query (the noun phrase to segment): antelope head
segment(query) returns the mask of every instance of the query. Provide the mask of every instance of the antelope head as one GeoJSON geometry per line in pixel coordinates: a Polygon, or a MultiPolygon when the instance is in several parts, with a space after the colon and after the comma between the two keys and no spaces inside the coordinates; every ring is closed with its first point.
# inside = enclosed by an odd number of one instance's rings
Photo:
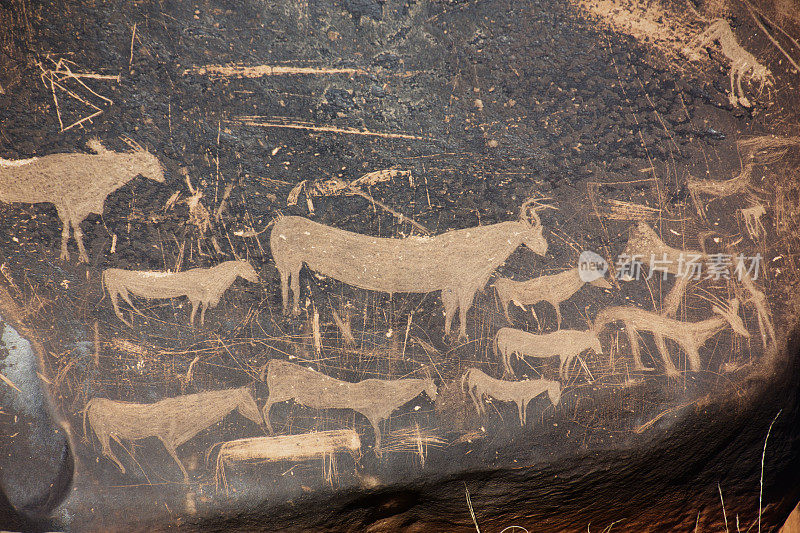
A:
{"type": "Polygon", "coordinates": [[[161,183],[165,181],[163,169],[158,159],[151,153],[136,142],[129,138],[123,136],[122,140],[134,150],[130,154],[132,164],[132,170],[137,173],[148,179],[161,183]]]}
{"type": "Polygon", "coordinates": [[[548,244],[543,235],[543,229],[541,221],[536,211],[537,207],[534,204],[535,200],[528,200],[521,206],[520,217],[521,222],[528,225],[530,229],[523,237],[522,242],[535,253],[542,256],[547,254],[548,244]]]}
{"type": "Polygon", "coordinates": [[[746,329],[742,320],[738,313],[739,309],[739,300],[734,298],[728,301],[728,305],[723,307],[717,306],[716,305],[712,307],[712,311],[726,319],[726,320],[731,326],[734,332],[744,337],[750,337],[750,332],[746,329]]]}
{"type": "Polygon", "coordinates": [[[241,260],[236,262],[236,271],[237,275],[253,283],[258,283],[259,279],[257,274],[254,268],[247,260],[241,260]]]}

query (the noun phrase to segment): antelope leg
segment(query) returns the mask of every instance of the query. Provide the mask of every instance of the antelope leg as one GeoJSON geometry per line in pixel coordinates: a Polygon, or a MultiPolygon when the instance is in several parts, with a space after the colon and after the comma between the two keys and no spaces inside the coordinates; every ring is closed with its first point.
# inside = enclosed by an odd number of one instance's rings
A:
{"type": "Polygon", "coordinates": [[[183,474],[184,479],[184,483],[188,483],[189,478],[188,473],[182,463],[178,457],[175,449],[172,444],[168,442],[163,438],[159,437],[168,452],[178,465],[183,474]]]}
{"type": "Polygon", "coordinates": [[[61,244],[60,259],[67,262],[69,259],[68,245],[70,226],[70,221],[65,208],[57,206],[58,215],[62,222],[62,229],[61,244]]]}
{"type": "Polygon", "coordinates": [[[76,221],[75,219],[71,219],[71,224],[73,231],[74,236],[78,246],[79,252],[79,262],[83,262],[88,263],[89,261],[88,255],[84,246],[83,239],[83,235],[82,231],[80,227],[80,221],[76,221]]]}

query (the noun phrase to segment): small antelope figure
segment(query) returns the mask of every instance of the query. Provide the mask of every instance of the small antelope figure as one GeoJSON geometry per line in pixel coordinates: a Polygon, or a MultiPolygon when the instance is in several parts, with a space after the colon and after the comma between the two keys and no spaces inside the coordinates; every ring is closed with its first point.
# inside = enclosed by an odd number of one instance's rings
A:
{"type": "Polygon", "coordinates": [[[227,261],[210,268],[196,268],[177,273],[145,271],[132,271],[113,268],[104,270],[102,276],[103,287],[108,291],[116,316],[130,327],[132,325],[123,316],[119,308],[118,300],[120,296],[135,310],[129,294],[145,298],[171,298],[185,296],[189,297],[192,307],[189,323],[193,325],[198,305],[201,310],[200,322],[203,326],[205,313],[209,307],[215,307],[219,302],[223,294],[239,276],[255,284],[259,281],[258,275],[250,263],[244,260],[227,261]]]}
{"type": "Polygon", "coordinates": [[[102,453],[108,457],[125,473],[125,468],[112,451],[110,444],[111,438],[121,445],[121,440],[133,441],[151,437],[158,437],[183,474],[184,482],[188,482],[188,474],[176,453],[176,448],[186,442],[205,429],[222,420],[234,410],[258,425],[263,425],[264,421],[248,388],[244,388],[205,392],[169,398],[150,404],[116,401],[103,398],[91,398],[83,410],[83,429],[87,439],[86,424],[87,418],[102,447],[102,453]]]}
{"type": "Polygon", "coordinates": [[[715,198],[723,198],[737,194],[745,194],[753,201],[755,201],[753,191],[755,190],[751,183],[752,172],[754,167],[754,163],[750,162],[745,165],[737,176],[726,180],[715,180],[688,178],[686,184],[694,205],[699,216],[703,221],[707,222],[701,194],[702,195],[711,196],[715,198]]]}
{"type": "Polygon", "coordinates": [[[373,427],[376,444],[375,453],[380,456],[381,437],[380,422],[388,418],[393,412],[423,393],[427,395],[431,400],[435,400],[438,388],[430,377],[422,379],[412,378],[392,380],[367,379],[354,383],[339,380],[318,372],[289,362],[271,359],[261,374],[266,373],[266,381],[269,391],[269,396],[263,408],[263,416],[270,434],[273,432],[269,417],[271,407],[275,403],[291,400],[308,407],[318,409],[349,409],[364,415],[373,427]]]}
{"type": "Polygon", "coordinates": [[[767,67],[758,62],[754,55],[743,48],[739,43],[728,22],[723,19],[717,19],[700,35],[696,39],[698,47],[704,48],[710,45],[715,41],[719,42],[722,53],[731,61],[730,77],[731,89],[729,96],[730,104],[735,107],[740,104],[745,107],[750,107],[751,103],[745,96],[742,87],[742,77],[750,72],[751,79],[760,82],[761,86],[771,86],[773,76],[767,67]]]}
{"type": "Polygon", "coordinates": [[[538,335],[511,328],[501,328],[494,337],[494,355],[502,361],[505,377],[513,376],[514,372],[511,366],[511,358],[513,354],[534,358],[545,359],[558,356],[560,360],[559,369],[559,376],[563,381],[566,377],[566,373],[573,359],[585,351],[590,349],[600,356],[603,352],[600,341],[594,330],[581,331],[573,330],[561,330],[551,333],[538,335]]]}
{"type": "Polygon", "coordinates": [[[744,337],[751,337],[739,315],[739,300],[735,298],[728,301],[728,306],[713,306],[712,311],[719,316],[696,322],[684,322],[633,306],[614,306],[603,309],[599,312],[595,321],[595,327],[598,331],[607,324],[619,321],[623,322],[631,345],[636,370],[648,370],[641,361],[638,333],[645,331],[653,334],[658,350],[663,360],[667,375],[671,377],[677,376],[679,372],[673,363],[664,339],[669,338],[678,344],[686,353],[690,371],[699,371],[701,367],[699,349],[713,336],[730,326],[734,332],[744,337]]]}
{"type": "MultiPolygon", "coordinates": [[[[581,279],[578,268],[573,268],[554,275],[547,275],[520,282],[504,278],[498,279],[493,283],[507,320],[512,322],[508,312],[508,304],[512,301],[521,307],[528,305],[534,305],[540,302],[548,302],[555,308],[559,330],[562,322],[560,307],[561,303],[573,296],[586,282],[581,279]]],[[[588,283],[594,286],[611,289],[611,285],[602,277],[588,283]]]]}
{"type": "Polygon", "coordinates": [[[476,368],[467,370],[461,380],[462,388],[471,397],[480,416],[485,416],[485,410],[484,397],[489,396],[499,401],[507,402],[512,401],[516,403],[521,425],[525,427],[527,406],[532,399],[546,392],[553,406],[558,406],[561,396],[561,388],[559,382],[541,379],[521,381],[504,381],[493,378],[476,368]]]}
{"type": "Polygon", "coordinates": [[[157,182],[165,182],[162,166],[154,155],[135,143],[130,143],[135,150],[128,152],[118,152],[107,150],[98,140],[92,139],[86,145],[95,153],[61,153],[21,160],[10,160],[0,159],[0,201],[10,203],[51,203],[55,206],[62,223],[61,260],[69,260],[68,245],[71,226],[79,249],[79,261],[88,263],[88,256],[83,241],[83,236],[80,224],[92,213],[102,215],[104,203],[108,195],[120,188],[139,175],[157,182]]]}
{"type": "Polygon", "coordinates": [[[484,286],[493,272],[521,245],[525,245],[538,255],[546,255],[548,245],[543,235],[543,227],[531,200],[522,206],[519,220],[451,231],[431,237],[410,237],[402,239],[372,237],[323,225],[301,217],[287,216],[278,219],[271,232],[270,247],[281,278],[282,301],[285,315],[289,310],[289,288],[293,293],[292,314],[300,315],[298,301],[300,289],[299,274],[304,264],[314,271],[362,289],[392,293],[425,293],[440,291],[445,310],[445,333],[449,334],[456,311],[460,312],[460,337],[466,338],[466,318],[476,292],[484,286]]]}

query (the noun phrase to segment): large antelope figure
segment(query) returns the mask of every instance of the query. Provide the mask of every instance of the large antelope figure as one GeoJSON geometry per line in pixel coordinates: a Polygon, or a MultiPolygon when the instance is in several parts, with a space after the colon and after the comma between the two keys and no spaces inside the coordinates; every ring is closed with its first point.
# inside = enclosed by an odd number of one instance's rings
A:
{"type": "Polygon", "coordinates": [[[593,329],[585,331],[571,330],[561,330],[551,333],[538,335],[512,328],[501,328],[495,336],[493,345],[495,358],[499,357],[502,362],[504,370],[504,377],[509,377],[514,375],[511,363],[512,355],[522,356],[541,359],[547,359],[558,356],[560,360],[559,369],[559,375],[562,380],[566,378],[566,372],[574,358],[584,352],[591,349],[598,355],[603,355],[602,346],[598,337],[593,329]]]}
{"type": "Polygon", "coordinates": [[[437,394],[437,387],[431,378],[419,379],[414,378],[393,380],[368,379],[355,383],[342,381],[289,362],[274,359],[269,361],[265,369],[269,396],[263,408],[263,416],[270,434],[273,433],[269,417],[271,407],[275,403],[292,400],[307,407],[318,409],[349,409],[364,415],[373,427],[375,438],[375,450],[377,455],[381,454],[380,447],[381,443],[380,422],[388,418],[393,412],[423,393],[434,401],[437,394]]]}
{"type": "MultiPolygon", "coordinates": [[[[507,320],[512,322],[508,312],[508,304],[512,301],[521,307],[528,305],[534,305],[540,302],[548,302],[555,308],[558,328],[561,327],[562,319],[560,304],[570,298],[586,283],[580,276],[578,267],[552,275],[546,275],[522,282],[500,277],[493,283],[507,320]]],[[[594,286],[611,289],[611,285],[602,277],[588,283],[594,286]]]]}
{"type": "Polygon", "coordinates": [[[68,243],[71,226],[79,249],[79,261],[88,262],[88,256],[83,241],[83,235],[80,225],[91,213],[102,215],[104,203],[108,195],[120,188],[139,175],[158,182],[165,182],[162,166],[155,156],[137,144],[130,142],[133,152],[117,152],[106,149],[98,140],[92,139],[86,145],[95,153],[61,153],[21,160],[10,160],[0,159],[0,201],[10,203],[50,203],[55,206],[62,223],[61,260],[69,260],[68,243]]]}
{"type": "Polygon", "coordinates": [[[505,381],[492,378],[479,369],[472,368],[466,371],[461,381],[462,389],[471,397],[480,416],[485,416],[484,397],[489,396],[497,400],[506,402],[513,401],[517,405],[520,422],[523,427],[526,423],[527,404],[534,398],[546,392],[553,406],[559,405],[561,395],[561,388],[559,382],[542,379],[519,381],[505,381]]]}
{"type": "Polygon", "coordinates": [[[283,311],[288,314],[290,280],[293,294],[292,314],[299,315],[299,273],[304,263],[314,271],[362,289],[386,292],[425,293],[440,291],[445,310],[445,332],[449,333],[455,312],[460,311],[460,337],[466,337],[466,317],[476,292],[485,285],[492,272],[508,258],[522,243],[538,255],[545,255],[548,249],[540,220],[530,200],[522,206],[519,220],[446,232],[432,237],[382,238],[359,234],[331,227],[298,216],[286,216],[277,220],[271,233],[270,246],[281,280],[283,311]]]}
{"type": "Polygon", "coordinates": [[[718,316],[695,322],[684,322],[633,306],[614,306],[602,309],[597,316],[593,327],[598,331],[612,322],[623,322],[633,353],[635,368],[639,370],[649,370],[642,363],[639,344],[639,333],[648,332],[653,334],[658,350],[663,360],[667,375],[673,377],[680,374],[673,363],[666,345],[665,339],[669,338],[677,343],[686,353],[690,371],[699,371],[701,367],[699,349],[712,337],[727,327],[731,327],[734,332],[744,337],[751,337],[739,315],[739,300],[735,298],[728,301],[727,306],[713,306],[712,311],[718,316]]]}
{"type": "Polygon", "coordinates": [[[676,276],[674,284],[664,299],[662,314],[668,317],[674,317],[677,311],[686,288],[691,277],[687,271],[691,263],[698,264],[709,260],[709,256],[705,252],[688,249],[680,249],[668,246],[646,222],[640,222],[630,229],[627,244],[620,257],[634,258],[644,264],[648,265],[651,270],[655,269],[676,276]]]}
{"type": "Polygon", "coordinates": [[[104,270],[102,274],[102,282],[110,297],[115,314],[127,325],[132,326],[123,316],[119,308],[118,301],[120,295],[131,307],[135,308],[130,298],[131,294],[145,298],[170,298],[187,296],[192,306],[189,323],[193,325],[198,307],[201,309],[200,322],[203,326],[206,309],[217,306],[222,295],[233,283],[237,278],[241,277],[255,284],[259,281],[257,273],[249,262],[245,260],[225,261],[211,268],[195,268],[180,272],[134,271],[113,268],[104,270]]]}
{"type": "Polygon", "coordinates": [[[107,456],[125,473],[125,468],[112,451],[110,444],[112,438],[122,446],[122,440],[133,441],[155,436],[161,440],[171,457],[175,460],[184,476],[184,482],[188,482],[188,474],[176,453],[176,448],[207,428],[221,421],[234,410],[258,425],[263,425],[263,420],[248,387],[242,388],[199,393],[169,398],[150,404],[143,404],[98,398],[90,399],[83,411],[83,429],[87,439],[86,426],[87,418],[102,447],[102,453],[107,456]]]}

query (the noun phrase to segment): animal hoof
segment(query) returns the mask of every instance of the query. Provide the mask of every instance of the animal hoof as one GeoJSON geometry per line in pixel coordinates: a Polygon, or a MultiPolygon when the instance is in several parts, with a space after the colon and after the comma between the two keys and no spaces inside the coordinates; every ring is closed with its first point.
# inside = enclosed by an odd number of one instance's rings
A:
{"type": "Polygon", "coordinates": [[[69,253],[65,251],[62,251],[60,255],[60,260],[65,261],[69,261],[69,253]]]}

